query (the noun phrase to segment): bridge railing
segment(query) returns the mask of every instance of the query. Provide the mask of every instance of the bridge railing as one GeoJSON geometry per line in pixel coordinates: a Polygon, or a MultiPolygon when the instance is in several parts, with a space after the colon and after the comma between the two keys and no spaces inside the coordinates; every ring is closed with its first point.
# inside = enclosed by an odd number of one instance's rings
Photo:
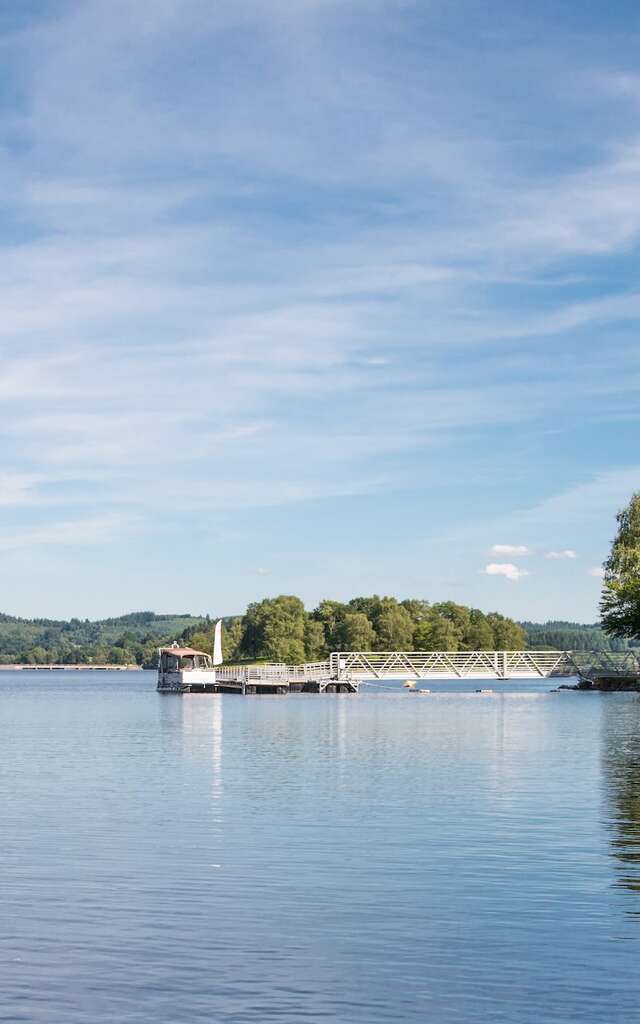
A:
{"type": "Polygon", "coordinates": [[[621,652],[600,651],[574,652],[569,652],[568,656],[578,675],[585,679],[606,676],[623,676],[640,674],[640,649],[635,649],[621,652]]]}
{"type": "Polygon", "coordinates": [[[434,678],[545,678],[551,675],[572,675],[577,672],[566,651],[521,651],[405,652],[333,652],[330,657],[330,669],[332,678],[376,678],[380,679],[397,677],[434,678]]]}
{"type": "Polygon", "coordinates": [[[466,679],[471,678],[523,679],[556,676],[580,676],[587,679],[595,675],[640,673],[640,651],[614,652],[583,652],[527,650],[523,651],[393,652],[335,652],[325,661],[295,665],[280,663],[248,665],[226,665],[215,668],[218,681],[247,681],[256,680],[282,682],[359,679],[412,678],[466,679]]]}

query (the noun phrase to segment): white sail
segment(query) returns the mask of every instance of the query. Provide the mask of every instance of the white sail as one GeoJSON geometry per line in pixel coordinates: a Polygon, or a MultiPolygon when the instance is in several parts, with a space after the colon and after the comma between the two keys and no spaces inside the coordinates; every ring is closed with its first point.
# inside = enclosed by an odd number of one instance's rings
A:
{"type": "Polygon", "coordinates": [[[222,642],[222,621],[221,619],[217,621],[215,628],[213,655],[213,665],[219,665],[223,663],[222,642]]]}

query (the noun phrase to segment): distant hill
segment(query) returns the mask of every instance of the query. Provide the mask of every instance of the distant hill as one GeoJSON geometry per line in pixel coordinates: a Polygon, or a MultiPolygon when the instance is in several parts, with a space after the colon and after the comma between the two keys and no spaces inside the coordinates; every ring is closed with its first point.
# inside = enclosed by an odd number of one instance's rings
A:
{"type": "Polygon", "coordinates": [[[619,639],[608,636],[598,624],[587,624],[558,620],[551,620],[544,623],[536,623],[525,621],[520,623],[528,638],[528,645],[532,648],[553,648],[563,650],[583,651],[588,650],[621,651],[627,650],[633,643],[623,639],[619,639]]]}
{"type": "Polygon", "coordinates": [[[156,648],[163,643],[169,642],[208,623],[208,619],[187,614],[158,614],[148,611],[142,611],[97,621],[83,620],[24,619],[0,613],[0,663],[43,663],[80,664],[93,662],[155,664],[156,648]]]}

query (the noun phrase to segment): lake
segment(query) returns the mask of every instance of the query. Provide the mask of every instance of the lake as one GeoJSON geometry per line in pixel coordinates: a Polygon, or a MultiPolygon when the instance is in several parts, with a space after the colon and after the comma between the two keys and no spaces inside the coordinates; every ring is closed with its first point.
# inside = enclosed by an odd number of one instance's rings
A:
{"type": "Polygon", "coordinates": [[[431,696],[412,695],[391,684],[363,688],[359,696],[159,696],[153,673],[0,673],[1,856],[0,893],[0,1021],[46,1024],[154,1024],[285,1022],[396,1022],[548,1024],[631,1021],[640,1017],[640,701],[634,694],[548,693],[551,684],[462,684],[431,684],[431,696]],[[478,685],[499,690],[492,695],[460,691],[478,685]]]}

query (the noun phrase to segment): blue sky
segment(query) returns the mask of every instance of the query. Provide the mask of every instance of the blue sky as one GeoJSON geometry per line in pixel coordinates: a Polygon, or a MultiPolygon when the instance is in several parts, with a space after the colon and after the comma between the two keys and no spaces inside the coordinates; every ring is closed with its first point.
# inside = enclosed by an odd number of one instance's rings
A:
{"type": "Polygon", "coordinates": [[[639,420],[640,12],[636,4],[348,0],[156,0],[142,5],[123,0],[0,2],[0,172],[2,185],[0,539],[4,610],[23,615],[98,616],[137,608],[233,614],[267,593],[298,593],[307,601],[375,592],[453,600],[521,617],[595,620],[600,583],[596,574],[615,529],[615,512],[640,485],[639,420]]]}

